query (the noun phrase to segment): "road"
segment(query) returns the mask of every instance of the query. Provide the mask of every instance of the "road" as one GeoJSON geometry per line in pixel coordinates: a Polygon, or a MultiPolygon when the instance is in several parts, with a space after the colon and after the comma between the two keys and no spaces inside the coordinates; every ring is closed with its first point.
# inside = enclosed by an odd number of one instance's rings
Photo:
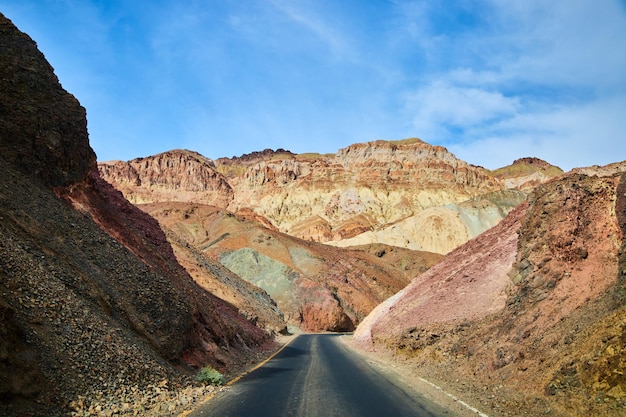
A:
{"type": "Polygon", "coordinates": [[[376,370],[339,340],[342,335],[324,334],[301,334],[263,366],[250,373],[193,412],[188,416],[242,417],[246,416],[263,417],[295,416],[302,417],[352,417],[410,416],[427,417],[449,415],[438,406],[428,402],[410,389],[403,389],[376,370]]]}

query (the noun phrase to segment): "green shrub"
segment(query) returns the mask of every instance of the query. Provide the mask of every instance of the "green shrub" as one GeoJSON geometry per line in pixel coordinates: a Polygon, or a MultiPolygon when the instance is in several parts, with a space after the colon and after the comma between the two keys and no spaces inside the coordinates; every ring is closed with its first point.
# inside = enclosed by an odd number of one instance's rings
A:
{"type": "Polygon", "coordinates": [[[199,382],[205,384],[218,385],[218,386],[223,384],[223,376],[221,373],[210,366],[206,366],[199,371],[195,378],[199,382]]]}

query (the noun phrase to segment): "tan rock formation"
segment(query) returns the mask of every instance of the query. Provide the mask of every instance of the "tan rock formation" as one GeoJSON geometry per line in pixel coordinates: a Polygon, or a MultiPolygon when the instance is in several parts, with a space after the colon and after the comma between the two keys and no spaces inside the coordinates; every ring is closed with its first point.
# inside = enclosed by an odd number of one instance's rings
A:
{"type": "Polygon", "coordinates": [[[496,170],[490,173],[503,182],[507,189],[516,189],[529,191],[555,177],[563,174],[563,171],[558,167],[552,165],[538,158],[527,157],[515,160],[511,165],[496,170]]]}
{"type": "Polygon", "coordinates": [[[364,244],[379,243],[411,249],[446,254],[473,238],[498,224],[511,210],[526,199],[526,194],[520,191],[509,190],[489,193],[458,204],[452,204],[425,209],[414,215],[378,230],[365,231],[351,238],[326,243],[344,248],[364,244]]]}
{"type": "Polygon", "coordinates": [[[129,201],[135,204],[169,201],[198,202],[224,207],[229,204],[233,197],[233,191],[225,178],[215,170],[215,164],[210,160],[195,152],[184,150],[174,150],[145,158],[138,158],[127,162],[117,161],[103,162],[98,165],[101,177],[110,183],[115,185],[129,201]]]}
{"type": "Polygon", "coordinates": [[[396,222],[427,208],[461,202],[485,193],[501,189],[501,185],[492,177],[456,158],[444,148],[429,145],[417,139],[400,141],[379,141],[353,145],[341,150],[334,156],[310,156],[263,160],[249,168],[241,179],[230,181],[236,194],[228,209],[235,210],[240,207],[253,207],[256,212],[270,220],[281,231],[304,238],[331,238],[338,240],[362,231],[396,222]],[[311,236],[306,236],[306,222],[317,221],[311,236]],[[330,235],[326,230],[325,221],[330,226],[330,235]],[[356,227],[351,227],[352,220],[356,220],[356,227]],[[368,220],[363,224],[364,215],[368,220]]]}
{"type": "MultiPolygon", "coordinates": [[[[301,239],[322,242],[331,242],[339,246],[377,242],[383,242],[415,249],[445,253],[484,230],[476,230],[475,224],[466,224],[463,214],[448,206],[474,199],[483,194],[500,190],[504,187],[489,174],[456,158],[443,147],[431,146],[418,139],[399,141],[378,141],[353,145],[330,155],[308,154],[296,155],[284,150],[258,152],[238,158],[221,158],[214,162],[188,151],[173,151],[132,161],[100,164],[101,175],[121,191],[131,202],[184,201],[212,205],[238,212],[253,213],[267,225],[301,239]]],[[[489,227],[497,222],[491,219],[484,224],[489,227]]]]}

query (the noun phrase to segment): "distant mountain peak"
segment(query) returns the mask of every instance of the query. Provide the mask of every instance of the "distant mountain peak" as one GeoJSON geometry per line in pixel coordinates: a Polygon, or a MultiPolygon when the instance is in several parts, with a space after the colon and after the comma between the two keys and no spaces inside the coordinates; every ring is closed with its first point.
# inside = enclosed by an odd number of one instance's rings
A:
{"type": "Polygon", "coordinates": [[[529,190],[557,176],[563,174],[563,170],[557,166],[555,166],[539,158],[533,157],[524,157],[516,160],[510,165],[492,171],[492,175],[502,181],[508,189],[514,188],[517,189],[529,190]]]}

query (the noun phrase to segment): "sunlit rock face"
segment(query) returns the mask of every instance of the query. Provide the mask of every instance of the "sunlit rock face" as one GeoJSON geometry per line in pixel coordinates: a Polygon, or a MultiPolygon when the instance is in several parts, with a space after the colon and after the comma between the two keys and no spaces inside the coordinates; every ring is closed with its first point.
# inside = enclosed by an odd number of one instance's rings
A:
{"type": "Polygon", "coordinates": [[[124,194],[129,201],[135,204],[140,204],[167,201],[190,202],[198,202],[222,207],[228,205],[233,200],[233,191],[225,178],[216,171],[214,163],[209,159],[197,153],[183,150],[175,150],[144,158],[138,158],[127,162],[119,161],[112,161],[99,164],[100,175],[124,194]]]}
{"type": "Polygon", "coordinates": [[[552,165],[545,161],[538,158],[530,157],[516,159],[512,164],[495,170],[491,173],[498,179],[501,180],[507,189],[515,189],[529,191],[557,176],[564,173],[559,167],[552,165]]]}
{"type": "Polygon", "coordinates": [[[133,202],[182,201],[213,205],[235,212],[250,211],[276,229],[301,239],[343,246],[377,243],[384,243],[417,250],[446,253],[497,223],[515,206],[526,198],[523,192],[504,192],[504,185],[485,170],[465,163],[442,147],[429,145],[417,138],[398,141],[379,141],[355,144],[329,155],[309,154],[297,155],[284,150],[257,152],[237,158],[223,158],[213,161],[188,151],[171,151],[150,157],[121,162],[100,163],[100,174],[133,202]]]}

